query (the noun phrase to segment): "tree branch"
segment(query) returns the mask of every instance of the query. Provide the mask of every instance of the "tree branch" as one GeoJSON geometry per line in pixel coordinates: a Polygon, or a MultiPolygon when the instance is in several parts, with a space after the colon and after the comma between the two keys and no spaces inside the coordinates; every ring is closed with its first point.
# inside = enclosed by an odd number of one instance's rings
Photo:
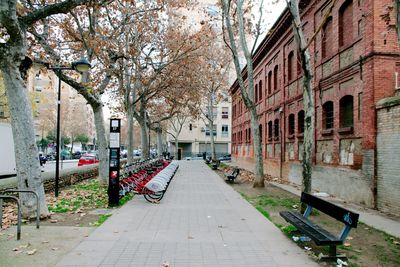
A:
{"type": "Polygon", "coordinates": [[[62,2],[49,5],[47,5],[39,9],[37,9],[24,16],[19,18],[20,22],[27,26],[31,26],[33,24],[37,21],[45,18],[52,15],[62,13],[68,13],[68,12],[76,7],[87,3],[90,0],[67,0],[62,2]]]}

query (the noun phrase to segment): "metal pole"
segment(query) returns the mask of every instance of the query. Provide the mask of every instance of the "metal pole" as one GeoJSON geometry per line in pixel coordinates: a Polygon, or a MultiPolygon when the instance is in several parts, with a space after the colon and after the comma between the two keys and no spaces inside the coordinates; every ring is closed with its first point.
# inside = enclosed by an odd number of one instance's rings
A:
{"type": "Polygon", "coordinates": [[[61,80],[59,77],[58,90],[57,110],[57,127],[56,146],[56,164],[55,183],[55,197],[58,197],[59,192],[59,169],[60,149],[60,113],[61,93],[61,80]]]}

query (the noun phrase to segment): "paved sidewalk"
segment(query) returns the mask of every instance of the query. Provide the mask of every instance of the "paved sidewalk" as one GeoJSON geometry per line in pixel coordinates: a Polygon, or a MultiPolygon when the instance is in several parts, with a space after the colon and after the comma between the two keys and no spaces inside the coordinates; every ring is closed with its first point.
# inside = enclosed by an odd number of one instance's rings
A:
{"type": "MultiPolygon", "coordinates": [[[[400,239],[400,219],[392,218],[376,210],[371,209],[352,203],[346,202],[336,197],[331,196],[326,198],[326,199],[353,211],[360,214],[359,220],[369,226],[387,233],[400,239]]],[[[294,194],[299,196],[301,195],[301,191],[299,186],[290,185],[282,184],[275,182],[270,183],[274,185],[294,194]]],[[[254,172],[252,164],[248,163],[243,163],[239,164],[238,162],[226,162],[226,164],[233,166],[240,166],[238,167],[254,172]]]]}
{"type": "Polygon", "coordinates": [[[201,161],[180,161],[180,167],[167,192],[160,204],[151,204],[144,200],[143,196],[138,196],[114,213],[108,220],[61,260],[56,266],[162,266],[163,262],[168,262],[171,267],[186,266],[301,266],[318,266],[299,247],[286,237],[269,221],[264,217],[201,161]]]}

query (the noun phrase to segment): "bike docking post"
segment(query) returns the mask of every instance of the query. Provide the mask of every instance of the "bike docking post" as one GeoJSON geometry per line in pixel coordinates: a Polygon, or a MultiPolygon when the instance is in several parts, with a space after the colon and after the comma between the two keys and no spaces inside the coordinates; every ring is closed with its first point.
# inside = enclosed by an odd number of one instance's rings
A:
{"type": "Polygon", "coordinates": [[[26,193],[30,193],[34,195],[36,199],[36,228],[39,229],[40,225],[40,211],[39,196],[36,192],[31,190],[17,189],[7,189],[3,192],[9,192],[26,193]]]}
{"type": "Polygon", "coordinates": [[[111,206],[117,206],[119,203],[119,186],[120,164],[120,131],[121,119],[110,119],[110,128],[109,149],[109,175],[108,198],[108,204],[111,208],[111,206]]]}
{"type": "Polygon", "coordinates": [[[19,200],[17,197],[6,195],[0,195],[0,201],[1,199],[0,205],[1,203],[0,209],[1,213],[0,214],[1,215],[0,220],[0,229],[2,226],[2,219],[3,199],[9,199],[14,200],[17,204],[18,211],[17,224],[17,240],[20,240],[21,236],[21,208],[19,200]]]}

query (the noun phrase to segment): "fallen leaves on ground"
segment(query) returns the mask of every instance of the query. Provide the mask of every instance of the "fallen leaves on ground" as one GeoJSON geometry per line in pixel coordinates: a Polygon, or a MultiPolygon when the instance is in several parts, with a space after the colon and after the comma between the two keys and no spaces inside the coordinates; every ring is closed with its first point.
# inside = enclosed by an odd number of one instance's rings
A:
{"type": "Polygon", "coordinates": [[[34,250],[27,251],[27,255],[34,255],[37,251],[37,249],[32,249],[34,250]]]}
{"type": "MultiPolygon", "coordinates": [[[[82,218],[88,213],[84,211],[99,208],[107,208],[107,189],[101,186],[96,179],[92,179],[83,181],[61,191],[57,199],[52,192],[46,194],[46,199],[50,212],[57,213],[57,212],[73,214],[79,214],[82,218]]],[[[2,229],[6,229],[13,225],[17,225],[17,208],[15,203],[11,202],[5,202],[3,208],[2,229]]],[[[54,220],[50,220],[51,223],[56,223],[59,221],[52,219],[54,220]]]]}

